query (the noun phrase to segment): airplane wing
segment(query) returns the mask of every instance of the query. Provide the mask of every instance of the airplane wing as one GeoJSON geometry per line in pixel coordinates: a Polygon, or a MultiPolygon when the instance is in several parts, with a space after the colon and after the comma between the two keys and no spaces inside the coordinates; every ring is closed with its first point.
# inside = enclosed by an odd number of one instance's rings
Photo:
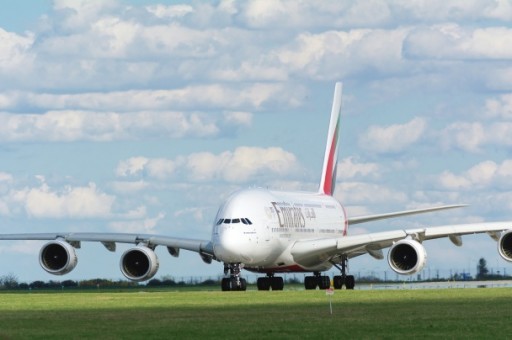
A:
{"type": "Polygon", "coordinates": [[[426,208],[410,210],[389,213],[372,215],[348,218],[348,224],[350,225],[369,222],[384,219],[394,218],[403,216],[412,215],[431,212],[442,210],[452,209],[456,208],[465,207],[468,205],[461,204],[456,205],[447,205],[443,206],[426,208]]]}
{"type": "Polygon", "coordinates": [[[159,235],[139,234],[113,233],[67,233],[48,233],[14,234],[0,234],[0,240],[63,240],[71,244],[76,248],[80,248],[80,242],[100,242],[110,251],[115,251],[116,247],[116,243],[143,244],[148,247],[153,248],[156,246],[166,246],[171,254],[176,257],[179,253],[179,249],[183,249],[199,253],[203,258],[204,261],[206,257],[214,258],[213,247],[210,240],[201,240],[182,238],[177,238],[159,235]]]}
{"type": "Polygon", "coordinates": [[[324,238],[322,239],[298,241],[292,247],[291,252],[293,257],[296,262],[306,267],[313,266],[323,262],[328,261],[338,256],[344,256],[351,258],[368,253],[375,258],[379,259],[383,259],[382,249],[393,246],[396,242],[407,239],[410,239],[421,245],[422,241],[447,237],[457,246],[462,246],[462,241],[461,236],[471,234],[486,233],[490,235],[494,240],[498,241],[501,233],[512,228],[512,221],[453,225],[403,230],[387,231],[383,232],[349,236],[333,239],[324,238]]]}

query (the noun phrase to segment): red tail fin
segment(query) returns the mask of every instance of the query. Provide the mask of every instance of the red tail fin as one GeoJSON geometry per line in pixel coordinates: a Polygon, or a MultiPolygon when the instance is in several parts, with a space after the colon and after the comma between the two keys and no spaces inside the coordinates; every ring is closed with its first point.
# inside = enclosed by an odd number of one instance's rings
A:
{"type": "Polygon", "coordinates": [[[320,186],[320,192],[327,195],[333,195],[335,189],[337,158],[338,148],[339,128],[341,107],[342,89],[342,83],[336,82],[332,108],[326,147],[321,181],[320,186]]]}

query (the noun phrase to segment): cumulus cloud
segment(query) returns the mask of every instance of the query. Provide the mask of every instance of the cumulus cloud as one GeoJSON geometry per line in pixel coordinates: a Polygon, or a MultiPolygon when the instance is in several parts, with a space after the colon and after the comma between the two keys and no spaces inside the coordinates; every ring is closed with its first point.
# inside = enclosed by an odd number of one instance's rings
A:
{"type": "Polygon", "coordinates": [[[193,85],[182,88],[169,90],[136,90],[105,92],[106,93],[96,92],[73,94],[62,94],[15,92],[4,94],[0,97],[0,109],[8,110],[21,106],[27,106],[39,110],[61,110],[72,108],[76,110],[103,111],[113,111],[130,112],[148,110],[161,110],[192,109],[197,110],[202,107],[215,108],[222,108],[226,110],[253,109],[259,109],[264,105],[270,103],[295,106],[298,101],[297,96],[294,92],[295,87],[288,87],[283,84],[251,83],[240,87],[228,84],[193,85]]]}
{"type": "Polygon", "coordinates": [[[228,151],[218,154],[207,152],[194,153],[190,155],[179,157],[173,160],[160,158],[151,159],[143,157],[135,157],[120,162],[115,173],[121,177],[126,177],[144,175],[162,180],[172,177],[179,173],[192,181],[201,181],[222,180],[227,182],[236,183],[246,182],[260,176],[270,174],[282,176],[296,173],[300,166],[295,156],[291,153],[276,147],[263,148],[255,147],[238,147],[234,152],[228,151]]]}
{"type": "Polygon", "coordinates": [[[487,188],[494,185],[498,185],[505,188],[510,188],[509,184],[512,178],[512,160],[505,160],[500,164],[489,160],[477,164],[466,171],[458,175],[448,171],[441,173],[439,177],[439,183],[443,188],[451,190],[463,190],[487,188]]]}
{"type": "Polygon", "coordinates": [[[161,111],[133,112],[122,113],[112,112],[66,111],[50,111],[43,114],[28,114],[0,113],[0,140],[9,142],[18,141],[41,141],[64,142],[83,140],[90,141],[105,141],[150,138],[214,137],[220,135],[231,135],[237,132],[240,127],[248,127],[251,123],[251,113],[226,113],[222,116],[202,113],[192,113],[161,111]]]}
{"type": "Polygon", "coordinates": [[[490,98],[486,100],[485,107],[485,111],[486,115],[490,118],[499,118],[507,120],[512,120],[512,94],[505,94],[495,98],[490,98]]]}
{"type": "Polygon", "coordinates": [[[410,33],[404,43],[404,50],[406,55],[413,58],[461,60],[468,59],[485,59],[506,60],[512,58],[512,30],[505,27],[472,28],[462,27],[454,23],[450,24],[437,25],[427,28],[419,28],[410,33]]]}
{"type": "Polygon", "coordinates": [[[486,147],[507,146],[507,147],[512,145],[512,122],[504,121],[506,122],[495,122],[486,124],[479,122],[457,122],[451,124],[441,132],[442,143],[444,147],[449,149],[452,148],[461,149],[468,152],[478,153],[484,151],[486,147]]]}
{"type": "Polygon", "coordinates": [[[8,195],[8,203],[21,205],[29,216],[37,218],[104,218],[112,215],[112,208],[116,198],[99,190],[94,183],[89,183],[89,186],[79,187],[66,186],[63,190],[54,190],[45,183],[39,187],[27,188],[11,191],[8,195]]]}
{"type": "Polygon", "coordinates": [[[160,213],[156,216],[151,218],[149,217],[144,219],[138,220],[131,220],[115,221],[108,223],[109,228],[116,232],[129,233],[154,233],[157,225],[165,216],[165,213],[160,213]]]}
{"type": "Polygon", "coordinates": [[[305,72],[310,76],[318,79],[334,79],[361,72],[366,72],[370,69],[384,74],[400,72],[405,65],[402,58],[402,43],[407,33],[407,29],[402,28],[394,30],[357,29],[348,31],[329,31],[316,34],[306,33],[301,34],[291,43],[276,52],[280,62],[290,69],[290,73],[305,72]]]}
{"type": "Polygon", "coordinates": [[[427,125],[425,119],[421,118],[415,118],[406,124],[397,124],[385,127],[377,126],[371,126],[359,139],[359,145],[365,149],[377,153],[392,153],[401,152],[420,140],[424,133],[427,125]]]}
{"type": "Polygon", "coordinates": [[[357,158],[351,157],[347,157],[338,162],[337,169],[337,178],[341,180],[351,179],[358,177],[379,177],[380,168],[378,164],[374,163],[367,163],[359,162],[357,158]]]}

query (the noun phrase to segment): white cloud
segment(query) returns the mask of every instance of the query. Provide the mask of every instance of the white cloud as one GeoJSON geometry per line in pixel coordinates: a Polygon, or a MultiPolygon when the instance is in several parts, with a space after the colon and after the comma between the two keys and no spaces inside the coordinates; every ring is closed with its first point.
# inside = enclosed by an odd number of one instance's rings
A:
{"type": "Polygon", "coordinates": [[[223,117],[218,117],[211,115],[195,113],[169,112],[165,111],[125,113],[105,112],[67,111],[52,111],[42,114],[24,114],[0,113],[0,141],[41,141],[64,142],[81,140],[94,141],[107,141],[146,138],[182,138],[187,136],[202,137],[213,137],[223,133],[230,134],[238,130],[239,124],[246,126],[248,119],[239,115],[238,120],[228,114],[226,123],[223,117]]]}
{"type": "Polygon", "coordinates": [[[481,151],[481,146],[486,142],[487,138],[485,128],[481,123],[475,122],[471,123],[465,122],[450,123],[450,125],[442,131],[442,142],[445,147],[449,147],[454,146],[463,150],[471,152],[477,152],[481,151]]]}
{"type": "Polygon", "coordinates": [[[31,53],[30,50],[35,39],[34,35],[31,33],[27,33],[24,37],[15,33],[8,32],[0,28],[0,74],[3,73],[15,74],[19,72],[25,73],[31,66],[34,57],[31,53]]]}
{"type": "Polygon", "coordinates": [[[181,156],[174,160],[161,158],[151,159],[140,157],[131,158],[120,162],[116,171],[117,175],[123,177],[145,175],[162,180],[180,174],[192,181],[200,181],[223,180],[227,182],[236,183],[246,182],[260,176],[270,174],[281,176],[295,174],[300,166],[293,154],[277,147],[262,148],[256,147],[237,147],[234,152],[226,151],[217,155],[209,152],[194,153],[185,157],[181,156]]]}
{"type": "Polygon", "coordinates": [[[441,173],[439,177],[439,183],[444,189],[455,190],[488,189],[492,189],[494,186],[501,191],[510,188],[510,182],[512,179],[512,160],[506,160],[499,164],[493,161],[488,160],[477,164],[466,171],[458,175],[448,171],[441,173]]]}
{"type": "Polygon", "coordinates": [[[194,8],[189,5],[173,5],[167,6],[159,4],[157,5],[146,6],[147,11],[159,18],[171,18],[182,17],[186,15],[194,12],[194,8]]]}
{"type": "Polygon", "coordinates": [[[4,172],[0,172],[0,182],[10,182],[14,179],[13,178],[12,174],[4,172]]]}
{"type": "Polygon", "coordinates": [[[425,131],[427,123],[423,118],[415,118],[406,124],[397,124],[385,127],[377,126],[371,126],[359,139],[359,145],[365,149],[377,153],[390,153],[401,152],[420,140],[425,131]]]}
{"type": "Polygon", "coordinates": [[[445,148],[457,148],[469,152],[478,153],[484,151],[485,147],[512,146],[512,122],[504,121],[506,122],[496,122],[487,124],[479,122],[457,122],[451,124],[441,132],[441,142],[445,148]]]}
{"type": "Polygon", "coordinates": [[[315,79],[337,79],[361,72],[366,72],[370,69],[385,74],[401,72],[405,65],[402,58],[402,44],[408,30],[403,28],[392,30],[353,29],[347,32],[343,31],[329,31],[316,34],[306,33],[298,35],[294,41],[276,52],[280,62],[289,68],[291,73],[305,73],[315,79]]]}
{"type": "Polygon", "coordinates": [[[363,163],[359,162],[356,158],[352,157],[347,157],[338,162],[337,169],[337,175],[338,179],[342,180],[351,179],[357,177],[378,177],[380,174],[380,168],[378,164],[374,163],[363,163]]]}
{"type": "Polygon", "coordinates": [[[395,203],[403,203],[407,201],[407,194],[386,186],[375,184],[360,182],[343,182],[338,184],[336,191],[336,197],[342,202],[347,205],[364,205],[368,206],[378,204],[388,205],[395,203]]]}
{"type": "Polygon", "coordinates": [[[495,98],[491,98],[486,100],[485,107],[485,112],[488,117],[493,118],[500,118],[508,120],[512,120],[512,94],[505,94],[495,98]]]}
{"type": "Polygon", "coordinates": [[[460,26],[457,24],[444,24],[442,25],[437,25],[427,28],[419,28],[409,34],[404,44],[404,50],[407,56],[416,58],[453,60],[476,59],[512,59],[512,29],[504,27],[469,28],[460,26]]]}
{"type": "Polygon", "coordinates": [[[129,233],[154,233],[156,227],[161,220],[165,217],[165,213],[159,213],[158,215],[152,218],[147,218],[140,220],[116,221],[108,223],[109,228],[116,232],[129,233]]]}
{"type": "Polygon", "coordinates": [[[111,111],[132,112],[151,110],[165,111],[170,109],[175,110],[182,108],[196,110],[205,106],[212,108],[219,107],[225,109],[257,109],[268,103],[281,103],[294,106],[299,102],[294,87],[288,87],[284,84],[260,83],[253,83],[248,85],[238,86],[228,84],[192,85],[180,89],[158,90],[136,90],[105,92],[106,93],[96,92],[73,94],[61,94],[12,92],[0,97],[0,109],[6,110],[17,107],[23,104],[41,110],[64,110],[68,109],[107,112],[111,111]]]}
{"type": "Polygon", "coordinates": [[[14,190],[9,195],[9,201],[22,205],[29,216],[37,218],[102,218],[109,217],[112,213],[112,208],[115,201],[115,197],[102,192],[98,190],[95,184],[91,182],[88,186],[82,187],[74,187],[68,186],[59,191],[54,190],[44,183],[39,188],[27,188],[20,190],[14,190]]]}

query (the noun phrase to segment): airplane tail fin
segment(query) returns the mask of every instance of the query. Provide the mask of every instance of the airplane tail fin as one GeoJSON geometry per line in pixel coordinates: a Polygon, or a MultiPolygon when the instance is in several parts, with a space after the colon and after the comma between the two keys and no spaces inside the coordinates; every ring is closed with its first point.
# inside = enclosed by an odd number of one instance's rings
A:
{"type": "Polygon", "coordinates": [[[342,100],[342,83],[337,81],[335,88],[328,134],[321,180],[320,187],[320,193],[333,196],[336,178],[337,156],[338,150],[339,126],[342,100]]]}

